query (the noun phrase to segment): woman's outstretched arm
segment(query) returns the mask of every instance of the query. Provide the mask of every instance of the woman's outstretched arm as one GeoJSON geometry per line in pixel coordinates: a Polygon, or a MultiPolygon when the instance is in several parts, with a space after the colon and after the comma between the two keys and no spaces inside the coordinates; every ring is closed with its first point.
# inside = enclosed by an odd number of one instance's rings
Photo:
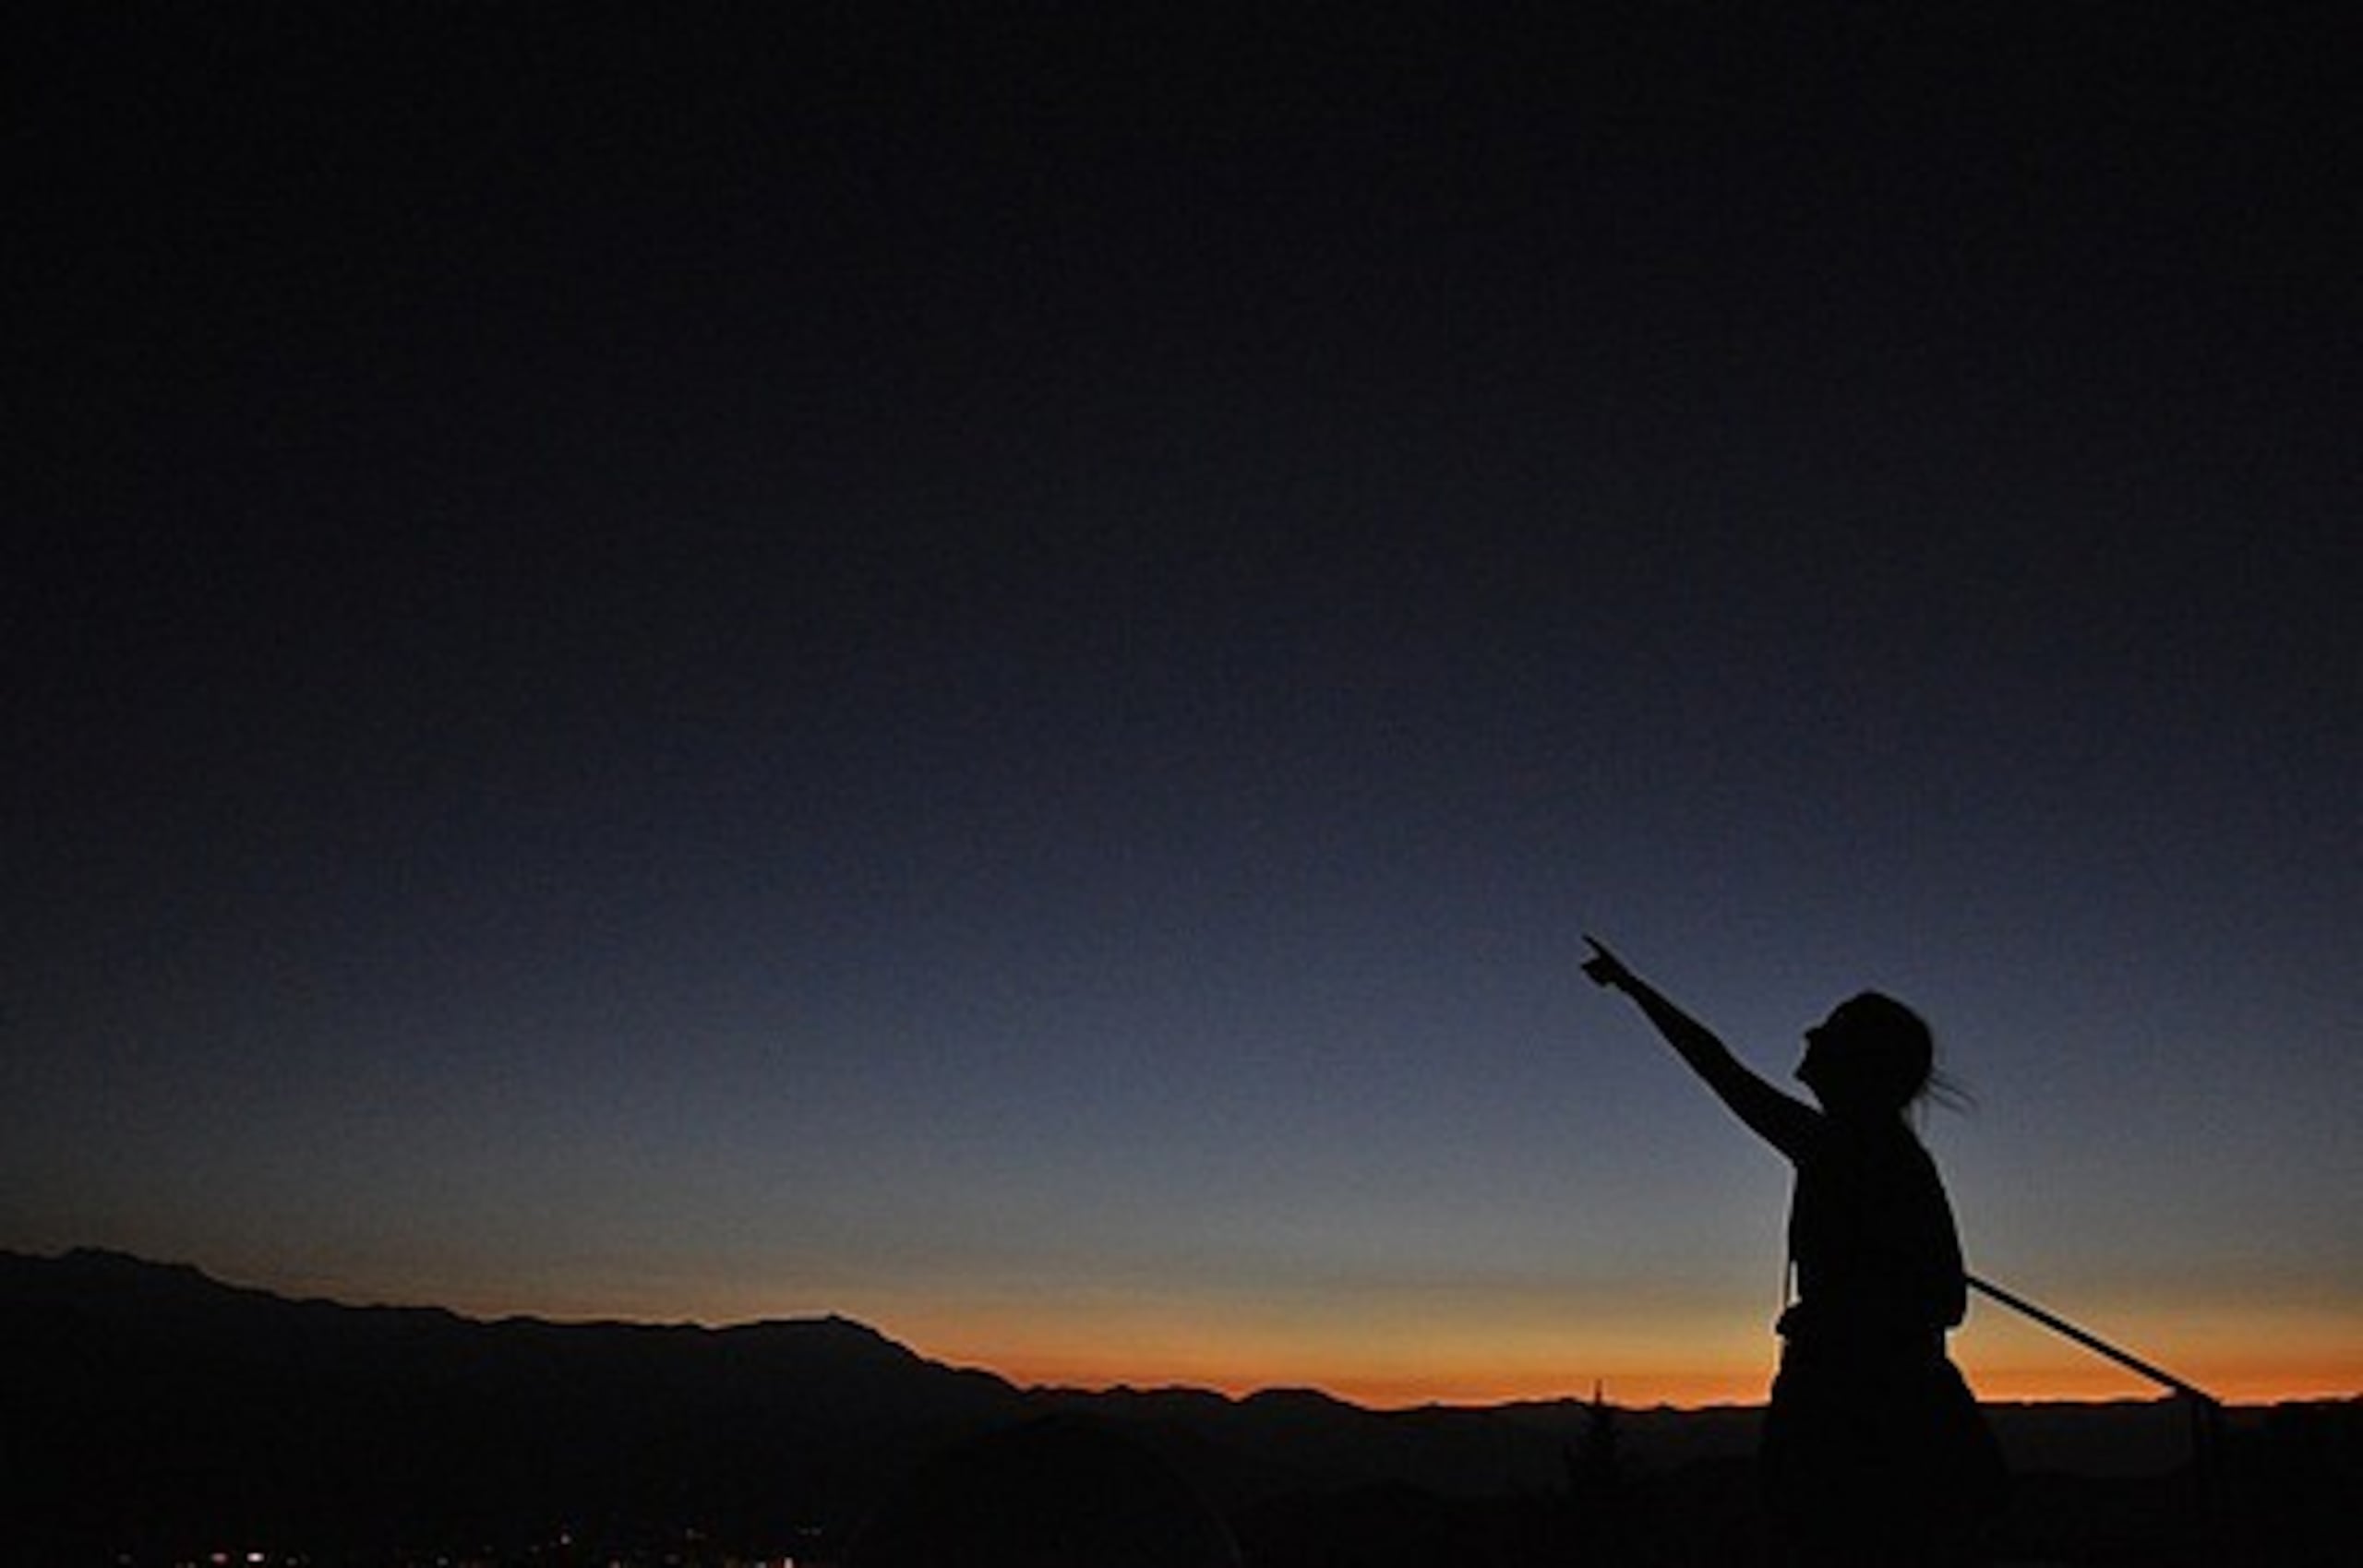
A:
{"type": "Polygon", "coordinates": [[[1740,1061],[1717,1036],[1637,976],[1596,940],[1585,938],[1593,953],[1582,965],[1585,974],[1599,985],[1628,995],[1668,1043],[1741,1120],[1793,1161],[1801,1157],[1820,1124],[1820,1113],[1805,1103],[1780,1090],[1740,1061]]]}

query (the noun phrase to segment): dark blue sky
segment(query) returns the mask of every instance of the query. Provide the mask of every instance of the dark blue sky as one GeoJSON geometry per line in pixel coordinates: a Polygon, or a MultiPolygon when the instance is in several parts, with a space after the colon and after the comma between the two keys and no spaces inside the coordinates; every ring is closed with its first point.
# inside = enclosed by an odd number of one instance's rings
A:
{"type": "MultiPolygon", "coordinates": [[[[8,25],[36,82],[18,122],[7,643],[11,751],[0,1246],[112,1243],[288,1287],[490,1309],[724,1319],[833,1309],[1019,1376],[1318,1382],[1383,1397],[1575,1389],[1746,1394],[1766,1359],[1783,1177],[1573,964],[1595,928],[1772,1071],[1835,999],[1880,984],[1929,1014],[1978,1107],[1930,1120],[1977,1265],[2234,1391],[2353,1390],[2363,1275],[2355,1233],[2358,695],[2357,85],[2309,6],[2156,21],[2138,7],[2001,8],[1949,23],[1821,6],[1752,23],[1703,5],[1387,26],[1145,8],[1059,23],[433,7],[46,16],[8,25]]],[[[2068,1387],[2074,1358],[1982,1319],[1962,1351],[1992,1389],[2068,1387]]]]}

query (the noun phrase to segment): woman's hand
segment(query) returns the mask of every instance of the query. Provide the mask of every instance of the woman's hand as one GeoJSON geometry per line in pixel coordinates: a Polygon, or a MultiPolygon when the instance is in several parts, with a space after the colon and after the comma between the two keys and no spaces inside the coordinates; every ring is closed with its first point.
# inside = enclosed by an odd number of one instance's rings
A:
{"type": "Polygon", "coordinates": [[[1607,988],[1623,989],[1634,979],[1633,974],[1619,958],[1596,940],[1588,935],[1583,939],[1592,951],[1592,956],[1583,961],[1581,966],[1583,973],[1597,984],[1607,988]]]}

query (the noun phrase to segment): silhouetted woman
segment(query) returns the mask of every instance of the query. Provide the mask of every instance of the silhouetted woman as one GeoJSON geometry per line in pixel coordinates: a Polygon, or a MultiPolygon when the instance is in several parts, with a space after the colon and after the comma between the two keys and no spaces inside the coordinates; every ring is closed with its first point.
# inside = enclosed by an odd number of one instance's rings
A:
{"type": "Polygon", "coordinates": [[[1947,1353],[1946,1335],[1965,1315],[1966,1283],[1953,1215],[1935,1166],[1903,1113],[1928,1089],[1934,1069],[1931,1034],[1911,1009],[1876,991],[1854,996],[1805,1033],[1806,1051],[1796,1072],[1819,1108],[1780,1090],[1736,1059],[1721,1042],[1595,941],[1584,972],[1599,985],[1624,992],[1733,1112],[1790,1160],[1796,1172],[1787,1232],[1793,1296],[1777,1323],[1784,1346],[1766,1418],[1761,1456],[1767,1500],[1787,1562],[1797,1565],[1948,1565],[1975,1562],[1980,1526],[1998,1504],[2003,1480],[2000,1460],[1972,1396],[1947,1353]]]}

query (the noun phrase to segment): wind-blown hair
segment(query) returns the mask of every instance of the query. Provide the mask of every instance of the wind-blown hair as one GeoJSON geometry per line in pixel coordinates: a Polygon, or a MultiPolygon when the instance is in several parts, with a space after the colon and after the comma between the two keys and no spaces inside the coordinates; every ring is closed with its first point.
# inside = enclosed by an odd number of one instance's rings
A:
{"type": "Polygon", "coordinates": [[[1860,1069],[1866,1083],[1901,1111],[1932,1102],[1958,1111],[1974,1103],[1964,1088],[1938,1067],[1936,1039],[1927,1023],[1914,1010],[1886,993],[1868,989],[1849,999],[1842,1008],[1850,1034],[1857,1032],[1864,1057],[1860,1069]]]}

